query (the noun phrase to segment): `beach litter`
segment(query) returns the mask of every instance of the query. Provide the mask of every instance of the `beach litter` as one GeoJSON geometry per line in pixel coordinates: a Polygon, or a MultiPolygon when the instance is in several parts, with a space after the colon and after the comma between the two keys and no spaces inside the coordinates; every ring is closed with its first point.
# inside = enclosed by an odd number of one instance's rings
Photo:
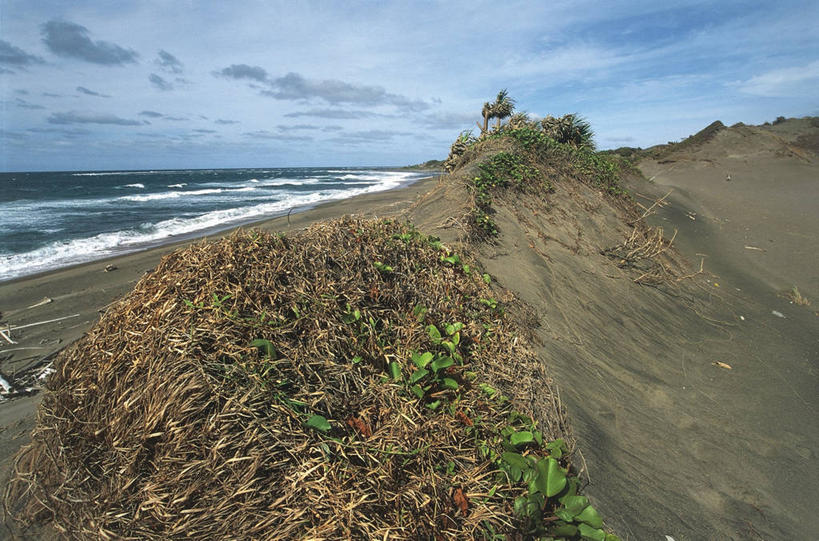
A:
{"type": "Polygon", "coordinates": [[[778,311],[774,310],[772,311],[772,315],[773,315],[779,318],[786,318],[786,316],[782,313],[778,311]]]}
{"type": "Polygon", "coordinates": [[[716,361],[711,364],[713,365],[723,369],[732,370],[732,366],[726,363],[720,361],[716,361]]]}

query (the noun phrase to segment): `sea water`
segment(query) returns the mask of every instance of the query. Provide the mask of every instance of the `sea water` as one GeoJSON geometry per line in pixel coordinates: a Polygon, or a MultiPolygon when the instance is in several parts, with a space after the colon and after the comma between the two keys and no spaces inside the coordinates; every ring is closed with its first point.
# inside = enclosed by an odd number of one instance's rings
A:
{"type": "Polygon", "coordinates": [[[0,173],[0,281],[54,269],[103,257],[125,253],[233,227],[238,225],[307,209],[320,203],[391,189],[409,184],[430,173],[362,168],[273,168],[269,169],[239,169],[77,172],[0,173]]]}

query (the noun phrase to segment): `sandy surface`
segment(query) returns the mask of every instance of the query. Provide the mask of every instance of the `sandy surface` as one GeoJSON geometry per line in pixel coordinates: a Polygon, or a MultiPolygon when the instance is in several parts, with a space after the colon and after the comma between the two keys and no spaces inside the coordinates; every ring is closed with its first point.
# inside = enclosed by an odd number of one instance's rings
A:
{"type": "MultiPolygon", "coordinates": [[[[791,143],[808,129],[803,126],[777,126],[775,130],[723,132],[702,149],[640,165],[652,182],[635,180],[632,187],[643,205],[673,189],[667,204],[649,219],[670,233],[677,228],[676,245],[690,263],[681,273],[695,272],[702,258],[706,272],[665,288],[636,285],[632,271],[621,269],[600,251],[621,243],[630,231],[621,208],[593,189],[570,182],[559,182],[545,205],[535,198],[499,197],[494,204],[501,233],[497,241],[479,246],[475,254],[499,286],[508,288],[529,306],[527,323],[537,341],[539,353],[560,389],[582,451],[582,462],[590,482],[586,493],[623,539],[774,539],[810,539],[819,529],[817,450],[819,446],[819,319],[818,247],[817,162],[814,155],[791,143]],[[815,303],[810,307],[794,305],[777,293],[794,285],[815,303]]],[[[0,369],[10,376],[82,335],[108,303],[128,290],[172,248],[168,247],[0,285],[1,322],[18,325],[79,313],[77,317],[13,334],[19,345],[0,347],[0,369]],[[27,309],[47,296],[53,302],[27,309]],[[114,272],[103,272],[109,262],[119,267],[114,272]],[[41,349],[8,351],[14,347],[35,347],[41,349]]],[[[384,216],[402,214],[423,231],[453,243],[463,232],[466,194],[456,183],[428,180],[404,189],[329,204],[291,218],[290,229],[301,228],[311,221],[353,212],[384,216]]],[[[35,396],[0,403],[0,459],[4,469],[33,426],[35,396]]],[[[267,229],[288,230],[285,218],[263,224],[267,229]]]]}
{"type": "MultiPolygon", "coordinates": [[[[496,242],[479,246],[478,257],[498,283],[526,301],[532,309],[531,329],[540,342],[539,353],[560,387],[590,478],[587,494],[623,539],[770,539],[810,539],[819,528],[817,451],[819,442],[819,320],[811,307],[795,306],[777,293],[796,283],[808,297],[816,267],[816,164],[777,146],[740,169],[732,156],[722,163],[715,153],[744,151],[732,138],[744,139],[745,151],[755,152],[766,143],[729,133],[727,142],[718,139],[707,166],[689,157],[675,169],[680,189],[651,221],[663,226],[669,237],[677,229],[676,244],[689,262],[678,273],[693,274],[704,256],[705,273],[659,288],[634,284],[635,272],[621,268],[600,252],[621,243],[630,231],[620,210],[593,189],[571,182],[559,182],[545,205],[533,197],[498,197],[494,204],[500,235],[496,242]],[[745,249],[745,227],[758,234],[770,233],[783,252],[802,257],[761,259],[751,266],[747,258],[768,253],[745,249]],[[726,165],[735,171],[729,187],[710,188],[701,172],[706,166],[721,172],[726,165]],[[688,215],[707,215],[706,209],[716,209],[739,231],[688,215]],[[752,205],[766,209],[764,221],[743,210],[752,205]],[[742,198],[728,191],[741,181],[742,198]],[[685,188],[689,197],[675,198],[685,188]]],[[[438,188],[410,218],[429,227],[444,208],[457,209],[458,196],[438,188]]],[[[632,188],[653,200],[671,189],[658,174],[653,183],[636,180],[632,188]]],[[[452,213],[452,230],[456,230],[460,209],[452,213]]]]}

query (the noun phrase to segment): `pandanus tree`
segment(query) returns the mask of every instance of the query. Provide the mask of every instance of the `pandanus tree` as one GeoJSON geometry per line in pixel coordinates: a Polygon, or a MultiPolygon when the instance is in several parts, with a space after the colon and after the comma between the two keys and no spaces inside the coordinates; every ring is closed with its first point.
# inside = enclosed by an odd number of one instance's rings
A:
{"type": "Polygon", "coordinates": [[[512,114],[509,120],[508,126],[512,129],[519,129],[529,127],[535,127],[538,125],[530,119],[528,113],[524,112],[517,112],[512,114]]]}
{"type": "Polygon", "coordinates": [[[594,146],[593,138],[594,134],[590,124],[588,121],[576,114],[568,114],[556,119],[550,115],[546,117],[541,121],[541,125],[545,134],[557,141],[563,143],[570,144],[577,148],[584,147],[593,150],[594,146]]]}
{"type": "Polygon", "coordinates": [[[483,125],[479,125],[480,129],[481,129],[481,133],[485,133],[488,129],[488,125],[489,121],[493,116],[493,106],[489,102],[485,102],[482,109],[483,125]]]}
{"type": "Polygon", "coordinates": [[[515,103],[513,99],[509,97],[507,90],[503,89],[498,94],[495,101],[492,105],[492,116],[497,119],[496,128],[500,128],[503,119],[509,117],[513,114],[515,103]]]}
{"type": "Polygon", "coordinates": [[[478,125],[482,133],[487,133],[489,126],[489,121],[493,118],[497,119],[496,127],[499,128],[503,119],[511,116],[514,110],[514,100],[510,98],[506,89],[502,89],[498,94],[494,102],[485,102],[481,112],[483,119],[483,123],[478,125]]]}

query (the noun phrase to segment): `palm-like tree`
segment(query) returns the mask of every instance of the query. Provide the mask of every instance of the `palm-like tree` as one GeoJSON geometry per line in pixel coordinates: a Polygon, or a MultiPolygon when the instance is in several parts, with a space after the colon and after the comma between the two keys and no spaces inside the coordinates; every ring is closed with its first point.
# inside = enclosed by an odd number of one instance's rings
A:
{"type": "Polygon", "coordinates": [[[556,119],[550,115],[546,117],[541,121],[541,125],[545,134],[555,140],[561,143],[570,144],[577,148],[585,147],[593,151],[595,146],[593,140],[594,133],[589,122],[578,115],[574,114],[568,114],[556,119]]]}
{"type": "Polygon", "coordinates": [[[493,105],[488,102],[485,102],[482,109],[483,125],[478,127],[482,128],[481,129],[481,133],[485,133],[488,129],[488,125],[489,121],[493,116],[493,105]]]}
{"type": "Polygon", "coordinates": [[[515,112],[510,118],[508,123],[509,127],[513,129],[517,129],[536,126],[536,123],[530,120],[528,113],[524,112],[515,112]]]}
{"type": "Polygon", "coordinates": [[[496,118],[497,120],[496,128],[499,128],[503,119],[511,116],[514,111],[514,107],[515,103],[513,99],[509,97],[507,90],[503,89],[498,94],[495,101],[491,106],[492,113],[492,117],[496,118]]]}

